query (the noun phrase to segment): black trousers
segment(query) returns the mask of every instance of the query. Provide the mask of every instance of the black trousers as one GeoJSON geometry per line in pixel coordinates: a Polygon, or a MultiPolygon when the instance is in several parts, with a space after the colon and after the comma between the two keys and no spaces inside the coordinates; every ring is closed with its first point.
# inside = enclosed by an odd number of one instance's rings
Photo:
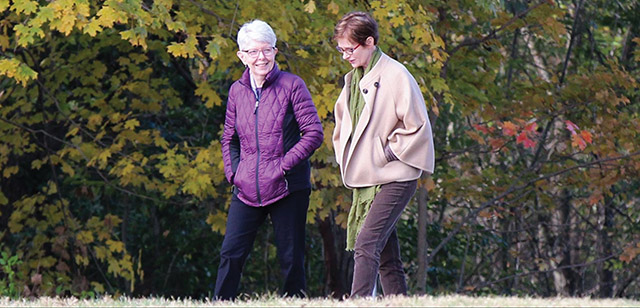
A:
{"type": "Polygon", "coordinates": [[[306,281],[304,268],[305,234],[306,219],[309,202],[310,189],[304,189],[293,193],[273,204],[263,207],[254,207],[246,205],[234,195],[229,208],[225,234],[220,254],[220,261],[214,293],[214,298],[222,300],[231,300],[236,298],[242,270],[248,255],[252,249],[257,232],[268,215],[271,219],[274,229],[274,235],[281,269],[284,279],[284,284],[280,294],[287,296],[303,296],[306,291],[306,281]]]}

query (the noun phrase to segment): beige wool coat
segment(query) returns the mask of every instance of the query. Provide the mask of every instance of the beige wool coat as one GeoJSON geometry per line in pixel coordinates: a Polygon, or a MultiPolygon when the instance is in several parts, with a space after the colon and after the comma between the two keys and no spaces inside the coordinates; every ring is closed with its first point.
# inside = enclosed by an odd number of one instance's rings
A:
{"type": "Polygon", "coordinates": [[[365,101],[364,107],[352,138],[352,123],[348,104],[350,93],[349,87],[352,73],[345,75],[345,83],[334,109],[335,123],[333,142],[336,160],[339,165],[344,185],[349,188],[374,186],[374,185],[413,180],[421,176],[422,170],[433,174],[435,157],[432,131],[423,96],[415,79],[403,65],[383,53],[379,61],[361,80],[359,84],[365,101]],[[388,161],[385,155],[385,147],[389,147],[398,160],[388,161]]]}

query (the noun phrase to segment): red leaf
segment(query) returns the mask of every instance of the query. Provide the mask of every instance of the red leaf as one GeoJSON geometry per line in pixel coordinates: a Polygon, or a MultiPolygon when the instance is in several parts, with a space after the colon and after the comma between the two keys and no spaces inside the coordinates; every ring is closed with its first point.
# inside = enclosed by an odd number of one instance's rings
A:
{"type": "Polygon", "coordinates": [[[522,132],[518,135],[517,140],[516,138],[517,143],[524,144],[522,145],[526,148],[534,148],[536,143],[535,141],[531,140],[528,136],[524,130],[523,132],[522,132]]]}
{"type": "Polygon", "coordinates": [[[503,132],[503,134],[507,136],[515,136],[517,133],[517,126],[511,122],[509,121],[507,121],[502,124],[503,132]]]}
{"type": "Polygon", "coordinates": [[[586,147],[586,143],[584,139],[579,135],[576,133],[572,133],[572,146],[581,148],[580,149],[580,150],[584,150],[586,147]]]}
{"type": "Polygon", "coordinates": [[[524,129],[526,131],[533,133],[535,133],[537,129],[537,124],[536,122],[532,122],[532,123],[527,124],[524,129]]]}
{"type": "Polygon", "coordinates": [[[592,142],[592,136],[590,132],[585,130],[582,130],[581,133],[581,137],[587,142],[585,143],[591,144],[592,142]]]}
{"type": "Polygon", "coordinates": [[[517,143],[522,143],[529,138],[528,137],[524,131],[520,133],[516,139],[517,143]]]}
{"type": "Polygon", "coordinates": [[[573,133],[576,133],[576,130],[580,128],[575,124],[569,120],[565,120],[566,125],[568,130],[569,130],[573,133]]]}
{"type": "Polygon", "coordinates": [[[506,142],[507,141],[502,139],[496,138],[489,138],[489,143],[494,151],[496,151],[503,147],[506,142]]]}
{"type": "Polygon", "coordinates": [[[489,133],[489,131],[487,127],[479,124],[474,124],[473,126],[475,129],[484,133],[487,134],[489,133]]]}

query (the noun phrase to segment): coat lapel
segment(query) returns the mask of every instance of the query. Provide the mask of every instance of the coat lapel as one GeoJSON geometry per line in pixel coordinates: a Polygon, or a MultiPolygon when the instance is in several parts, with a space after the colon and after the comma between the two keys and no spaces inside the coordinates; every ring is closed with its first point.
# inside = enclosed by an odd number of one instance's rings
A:
{"type": "MultiPolygon", "coordinates": [[[[379,83],[381,76],[381,68],[386,60],[386,55],[382,54],[379,60],[371,71],[364,76],[360,82],[360,88],[363,92],[366,88],[367,93],[363,95],[365,99],[365,104],[354,132],[353,133],[353,138],[351,141],[351,145],[348,150],[347,161],[352,154],[355,147],[370,122],[370,118],[373,111],[380,83],[379,83]]],[[[348,115],[348,108],[346,108],[348,115]]],[[[352,128],[352,125],[348,126],[352,128]]]]}

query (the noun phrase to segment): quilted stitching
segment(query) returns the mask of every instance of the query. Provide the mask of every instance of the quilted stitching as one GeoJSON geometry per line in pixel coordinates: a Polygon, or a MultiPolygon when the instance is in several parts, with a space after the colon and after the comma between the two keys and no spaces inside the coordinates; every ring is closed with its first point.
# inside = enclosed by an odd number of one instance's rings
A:
{"type": "Polygon", "coordinates": [[[314,105],[303,81],[293,74],[282,72],[276,67],[268,76],[264,84],[257,115],[258,121],[257,130],[259,135],[256,139],[256,116],[254,112],[255,98],[249,84],[249,74],[246,70],[242,78],[231,86],[225,121],[225,127],[221,141],[226,175],[228,180],[238,187],[239,191],[238,197],[247,204],[257,206],[270,204],[288,195],[287,186],[282,170],[287,170],[307,159],[315,149],[319,147],[323,139],[322,128],[314,105]],[[300,131],[303,135],[302,139],[285,154],[283,144],[283,123],[289,104],[293,104],[293,111],[300,131]],[[234,130],[239,135],[241,152],[237,175],[232,174],[229,147],[234,130]],[[256,171],[258,175],[260,200],[258,200],[258,189],[256,185],[256,171]],[[257,153],[256,141],[258,139],[260,152],[257,153]],[[259,158],[258,170],[256,170],[256,163],[259,158]]]}

